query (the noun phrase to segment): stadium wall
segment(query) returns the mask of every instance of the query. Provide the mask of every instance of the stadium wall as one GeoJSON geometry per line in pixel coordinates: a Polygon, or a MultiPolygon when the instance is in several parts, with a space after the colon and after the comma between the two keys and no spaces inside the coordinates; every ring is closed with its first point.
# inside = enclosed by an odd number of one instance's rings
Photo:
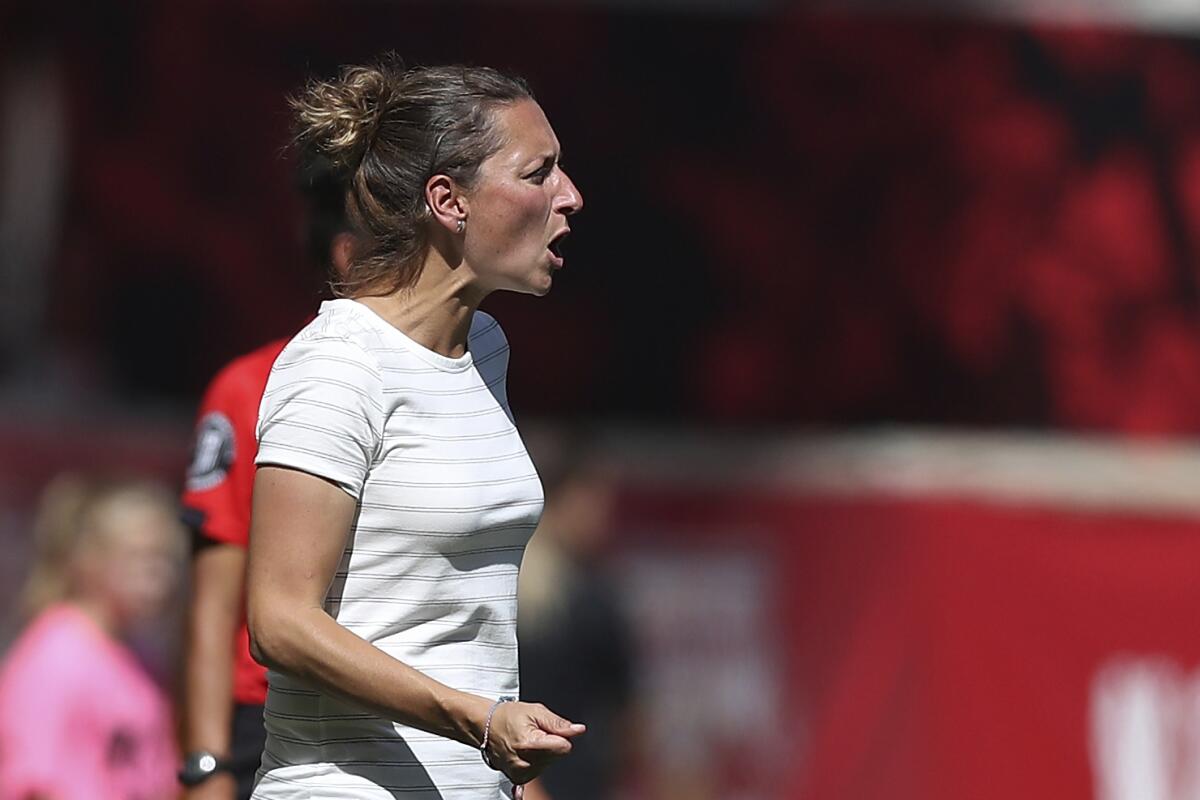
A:
{"type": "MultiPolygon", "coordinates": [[[[811,800],[1051,797],[1123,800],[1184,800],[1200,792],[1200,636],[1193,621],[1200,604],[1200,449],[1190,443],[909,429],[812,436],[712,435],[610,430],[600,438],[599,454],[620,480],[619,511],[611,559],[639,644],[638,679],[646,754],[630,796],[811,800]]],[[[182,429],[148,430],[132,421],[71,427],[9,417],[0,430],[6,592],[16,587],[27,545],[22,526],[41,481],[61,468],[82,465],[177,477],[185,460],[182,429]]]]}

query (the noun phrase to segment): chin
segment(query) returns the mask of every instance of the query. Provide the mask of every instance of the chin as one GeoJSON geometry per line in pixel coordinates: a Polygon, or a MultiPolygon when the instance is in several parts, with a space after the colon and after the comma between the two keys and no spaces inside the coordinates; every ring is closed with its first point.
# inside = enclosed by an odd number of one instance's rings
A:
{"type": "Polygon", "coordinates": [[[531,268],[527,268],[519,273],[510,273],[507,279],[495,285],[494,289],[513,292],[541,297],[549,293],[553,285],[554,269],[549,263],[531,268]]]}
{"type": "Polygon", "coordinates": [[[507,291],[519,294],[540,297],[547,295],[551,289],[551,282],[548,280],[538,284],[534,284],[514,285],[500,288],[500,291],[507,291]]]}
{"type": "Polygon", "coordinates": [[[553,274],[549,269],[546,272],[532,277],[519,291],[539,297],[544,296],[550,292],[553,284],[553,274]]]}

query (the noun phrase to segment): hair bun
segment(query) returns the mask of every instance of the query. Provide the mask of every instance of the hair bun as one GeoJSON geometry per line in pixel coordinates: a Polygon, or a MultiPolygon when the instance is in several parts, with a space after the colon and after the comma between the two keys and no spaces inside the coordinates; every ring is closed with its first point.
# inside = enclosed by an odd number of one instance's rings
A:
{"type": "Polygon", "coordinates": [[[374,138],[397,83],[398,74],[403,72],[403,66],[392,57],[374,66],[346,66],[336,79],[311,82],[301,94],[290,101],[296,115],[296,138],[301,147],[310,147],[325,155],[336,165],[353,169],[362,159],[374,138]]]}

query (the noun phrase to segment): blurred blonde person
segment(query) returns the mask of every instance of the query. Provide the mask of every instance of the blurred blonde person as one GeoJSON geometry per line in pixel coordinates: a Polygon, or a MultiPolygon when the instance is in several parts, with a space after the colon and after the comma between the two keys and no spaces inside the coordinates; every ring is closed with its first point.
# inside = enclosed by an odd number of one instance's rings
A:
{"type": "Polygon", "coordinates": [[[136,797],[152,800],[177,796],[174,734],[168,700],[121,639],[164,611],[180,572],[185,538],[172,500],[161,488],[146,483],[61,477],[44,490],[35,530],[35,561],[24,595],[25,608],[31,619],[0,666],[0,800],[101,800],[136,797]]]}

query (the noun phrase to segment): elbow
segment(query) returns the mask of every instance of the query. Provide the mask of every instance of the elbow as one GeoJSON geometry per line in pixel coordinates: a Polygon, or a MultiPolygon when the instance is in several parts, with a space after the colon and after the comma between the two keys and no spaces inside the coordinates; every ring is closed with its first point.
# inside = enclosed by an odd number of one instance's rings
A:
{"type": "Polygon", "coordinates": [[[272,648],[269,642],[269,634],[265,636],[262,625],[248,622],[249,653],[258,664],[268,668],[274,667],[270,655],[272,648]]]}
{"type": "Polygon", "coordinates": [[[292,655],[299,649],[293,645],[296,637],[294,629],[296,620],[281,610],[260,602],[250,602],[247,609],[247,625],[250,653],[256,662],[267,668],[284,672],[294,671],[292,655]]]}
{"type": "Polygon", "coordinates": [[[273,656],[277,648],[276,644],[273,639],[274,633],[272,624],[264,620],[261,616],[248,614],[247,625],[250,654],[255,661],[264,667],[271,668],[276,666],[273,656]]]}

